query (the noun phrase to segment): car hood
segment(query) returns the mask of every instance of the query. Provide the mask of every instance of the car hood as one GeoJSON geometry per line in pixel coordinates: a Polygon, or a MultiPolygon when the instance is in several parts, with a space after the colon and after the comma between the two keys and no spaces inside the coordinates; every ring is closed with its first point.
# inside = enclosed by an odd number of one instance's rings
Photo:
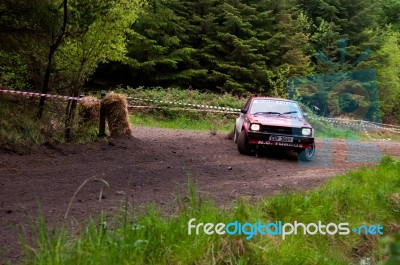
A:
{"type": "Polygon", "coordinates": [[[258,123],[262,125],[280,126],[285,127],[295,127],[299,128],[304,127],[311,127],[311,125],[304,119],[294,118],[285,116],[267,115],[258,115],[256,116],[252,115],[248,115],[248,118],[251,123],[258,123]]]}

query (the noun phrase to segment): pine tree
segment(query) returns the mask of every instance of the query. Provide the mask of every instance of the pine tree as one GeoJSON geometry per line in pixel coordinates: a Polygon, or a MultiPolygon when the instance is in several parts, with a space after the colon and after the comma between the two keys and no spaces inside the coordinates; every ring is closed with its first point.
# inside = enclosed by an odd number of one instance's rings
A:
{"type": "Polygon", "coordinates": [[[132,28],[134,32],[128,39],[128,58],[127,62],[130,67],[130,71],[132,75],[131,79],[138,85],[157,86],[184,85],[187,81],[188,77],[182,76],[182,71],[191,68],[197,64],[192,59],[192,55],[196,50],[186,44],[187,38],[185,31],[187,25],[185,20],[175,14],[173,10],[162,1],[158,0],[152,0],[139,15],[139,18],[132,28]]]}
{"type": "MultiPolygon", "coordinates": [[[[312,43],[316,51],[320,51],[333,61],[341,65],[341,60],[340,49],[338,45],[339,39],[344,38],[348,39],[346,51],[346,63],[354,62],[363,51],[368,48],[375,49],[379,48],[380,44],[378,36],[379,32],[377,30],[382,13],[381,6],[378,2],[369,0],[368,1],[360,0],[349,1],[341,0],[298,0],[298,4],[312,21],[312,27],[310,31],[312,43]]],[[[318,71],[325,72],[329,70],[327,67],[320,67],[318,71]]]]}

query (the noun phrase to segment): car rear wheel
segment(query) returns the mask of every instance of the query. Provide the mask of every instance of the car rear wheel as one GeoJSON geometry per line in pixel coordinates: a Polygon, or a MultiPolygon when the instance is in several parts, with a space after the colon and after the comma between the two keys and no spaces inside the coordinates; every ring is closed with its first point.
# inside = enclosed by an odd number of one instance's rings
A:
{"type": "Polygon", "coordinates": [[[239,134],[237,138],[238,151],[242,154],[249,155],[254,151],[248,143],[248,139],[246,134],[244,130],[242,130],[239,134]]]}
{"type": "Polygon", "coordinates": [[[299,152],[298,156],[299,160],[307,162],[312,161],[315,155],[315,144],[313,143],[311,147],[312,148],[305,149],[300,152],[299,152]]]}

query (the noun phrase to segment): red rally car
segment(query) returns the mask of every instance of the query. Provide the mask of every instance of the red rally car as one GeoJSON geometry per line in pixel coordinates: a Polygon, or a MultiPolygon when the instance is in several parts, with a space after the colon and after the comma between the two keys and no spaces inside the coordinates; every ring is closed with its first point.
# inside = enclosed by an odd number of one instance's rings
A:
{"type": "Polygon", "coordinates": [[[238,147],[240,154],[250,154],[261,148],[279,148],[290,149],[298,153],[299,159],[303,161],[311,161],[315,154],[314,131],[312,127],[306,120],[306,114],[302,112],[297,102],[290,100],[278,98],[260,97],[251,97],[242,110],[240,115],[236,120],[233,138],[238,147]]]}

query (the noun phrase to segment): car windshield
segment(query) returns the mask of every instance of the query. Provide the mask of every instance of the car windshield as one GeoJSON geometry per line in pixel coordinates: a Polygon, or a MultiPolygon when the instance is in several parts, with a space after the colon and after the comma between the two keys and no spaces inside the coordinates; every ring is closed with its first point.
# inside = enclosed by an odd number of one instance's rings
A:
{"type": "Polygon", "coordinates": [[[295,118],[302,118],[301,112],[297,104],[294,102],[280,100],[262,99],[254,99],[251,105],[249,113],[256,115],[268,115],[287,116],[295,118]]]}

